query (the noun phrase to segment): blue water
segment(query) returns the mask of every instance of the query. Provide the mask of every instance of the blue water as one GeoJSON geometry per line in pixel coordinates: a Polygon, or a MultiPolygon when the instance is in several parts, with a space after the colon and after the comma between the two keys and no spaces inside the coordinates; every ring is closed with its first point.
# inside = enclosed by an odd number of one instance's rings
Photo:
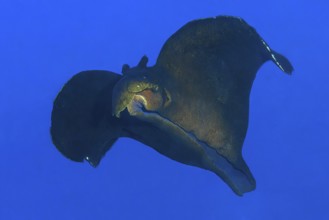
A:
{"type": "Polygon", "coordinates": [[[0,2],[0,155],[0,219],[62,220],[67,219],[119,219],[208,219],[266,220],[283,219],[329,219],[329,139],[329,88],[328,84],[329,18],[327,1],[321,0],[315,2],[291,0],[261,1],[179,0],[153,1],[149,0],[93,1],[80,1],[13,0],[0,2]],[[177,163],[159,154],[152,149],[129,139],[120,139],[102,161],[98,168],[94,169],[86,163],[75,163],[63,157],[52,144],[49,133],[52,102],[65,82],[78,71],[90,69],[103,69],[120,72],[122,64],[127,63],[134,66],[145,53],[153,65],[160,49],[167,38],[188,21],[217,15],[233,15],[242,17],[255,28],[271,47],[289,58],[296,69],[292,76],[285,75],[272,63],[267,63],[259,70],[251,95],[250,124],[242,153],[257,181],[256,190],[241,197],[236,196],[226,184],[211,172],[177,163]]]}

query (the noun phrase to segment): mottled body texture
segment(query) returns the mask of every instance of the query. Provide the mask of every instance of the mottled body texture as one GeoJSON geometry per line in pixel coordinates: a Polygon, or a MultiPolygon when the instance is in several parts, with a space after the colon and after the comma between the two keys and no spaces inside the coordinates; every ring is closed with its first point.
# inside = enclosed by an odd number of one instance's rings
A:
{"type": "Polygon", "coordinates": [[[264,62],[271,60],[284,72],[291,73],[293,68],[286,58],[272,50],[252,27],[239,18],[224,16],[193,21],[184,26],[168,39],[161,51],[155,65],[151,67],[147,67],[147,58],[144,56],[136,67],[123,66],[123,76],[111,72],[101,71],[89,71],[78,74],[67,83],[57,97],[54,104],[51,133],[56,147],[65,155],[75,161],[87,160],[93,165],[97,165],[105,153],[119,137],[131,137],[153,148],[162,154],[177,161],[212,171],[224,180],[236,194],[241,195],[255,188],[255,181],[242,157],[241,151],[248,127],[249,101],[250,92],[257,71],[264,62]],[[64,102],[68,105],[60,104],[64,102]]]}

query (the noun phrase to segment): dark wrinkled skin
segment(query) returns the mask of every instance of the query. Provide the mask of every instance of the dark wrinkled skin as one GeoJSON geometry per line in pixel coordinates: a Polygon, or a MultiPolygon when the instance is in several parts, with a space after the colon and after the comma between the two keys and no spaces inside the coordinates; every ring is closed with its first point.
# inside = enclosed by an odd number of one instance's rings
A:
{"type": "Polygon", "coordinates": [[[286,58],[272,50],[252,27],[239,18],[223,16],[218,17],[193,21],[185,25],[167,40],[160,53],[155,66],[147,67],[147,57],[144,56],[136,67],[123,66],[121,75],[105,71],[87,71],[78,74],[67,83],[59,94],[54,103],[51,132],[54,144],[66,156],[75,161],[88,160],[93,166],[97,166],[101,159],[119,137],[130,137],[148,145],[167,157],[185,164],[196,166],[213,172],[223,179],[238,196],[255,189],[255,181],[248,167],[242,157],[241,151],[248,127],[249,101],[250,92],[257,71],[264,62],[271,60],[284,72],[291,73],[294,69],[286,58]]]}

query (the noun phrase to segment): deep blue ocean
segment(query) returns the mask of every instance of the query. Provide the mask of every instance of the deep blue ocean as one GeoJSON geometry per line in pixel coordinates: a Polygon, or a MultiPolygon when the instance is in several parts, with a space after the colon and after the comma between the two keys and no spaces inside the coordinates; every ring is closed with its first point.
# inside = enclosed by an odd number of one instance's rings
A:
{"type": "Polygon", "coordinates": [[[151,1],[147,0],[91,1],[1,0],[0,5],[0,154],[0,220],[73,220],[78,219],[109,220],[139,219],[176,220],[278,220],[306,219],[329,220],[329,74],[328,70],[329,32],[329,3],[323,0],[317,1],[278,0],[274,1],[182,0],[151,1]],[[131,139],[121,138],[108,153],[96,169],[85,163],[75,163],[62,156],[52,143],[49,130],[53,101],[65,82],[78,72],[92,69],[109,70],[120,73],[123,64],[136,65],[144,54],[149,57],[149,65],[153,65],[163,44],[172,34],[189,21],[218,15],[231,15],[241,17],[257,30],[270,46],[287,57],[296,69],[291,76],[282,73],[272,62],[268,62],[259,69],[250,97],[250,123],[243,149],[243,155],[257,182],[256,190],[239,197],[219,178],[211,172],[176,162],[158,153],[151,148],[131,139]]]}

